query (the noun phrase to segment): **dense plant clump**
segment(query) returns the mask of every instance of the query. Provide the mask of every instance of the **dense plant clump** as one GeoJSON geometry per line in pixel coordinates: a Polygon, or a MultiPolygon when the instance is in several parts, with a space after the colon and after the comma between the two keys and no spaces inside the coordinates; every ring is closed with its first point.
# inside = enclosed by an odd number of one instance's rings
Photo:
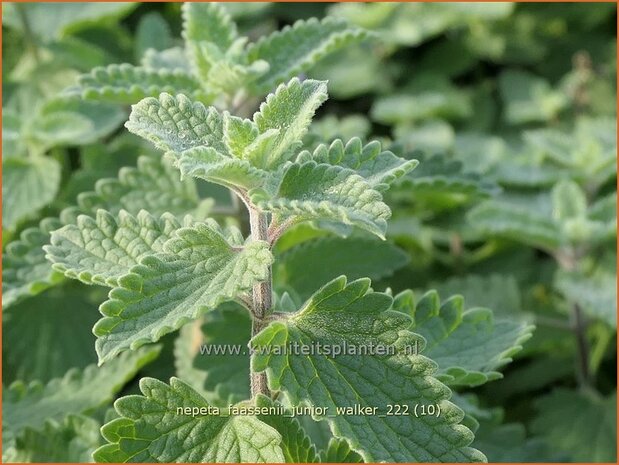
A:
{"type": "Polygon", "coordinates": [[[108,3],[12,4],[3,7],[3,379],[3,462],[483,462],[616,461],[616,119],[615,4],[568,5],[428,3],[325,4],[199,3],[167,4],[108,3]]]}

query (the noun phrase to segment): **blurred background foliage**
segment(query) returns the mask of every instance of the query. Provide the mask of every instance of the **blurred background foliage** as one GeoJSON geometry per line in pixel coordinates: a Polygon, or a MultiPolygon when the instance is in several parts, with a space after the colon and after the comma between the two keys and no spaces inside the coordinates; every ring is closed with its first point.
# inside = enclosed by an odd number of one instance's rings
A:
{"type": "MultiPolygon", "coordinates": [[[[354,232],[376,258],[369,260],[325,237],[333,237],[333,231],[304,225],[286,234],[276,247],[280,262],[274,270],[284,292],[299,300],[332,277],[343,274],[373,277],[375,290],[438,289],[441,295],[463,294],[468,307],[488,306],[498,318],[526,319],[538,327],[501,379],[475,390],[459,392],[454,400],[466,411],[469,426],[477,431],[476,445],[493,461],[615,461],[616,429],[616,5],[612,3],[493,3],[245,4],[224,4],[245,34],[254,39],[301,18],[337,16],[376,33],[370,39],[329,56],[306,75],[329,80],[329,97],[305,141],[307,149],[336,138],[379,139],[395,153],[422,161],[419,166],[386,195],[393,212],[386,245],[354,232]],[[323,261],[304,259],[308,249],[323,261]]],[[[142,63],[166,58],[166,51],[182,46],[180,4],[128,3],[3,4],[3,247],[13,248],[3,270],[4,313],[3,382],[49,380],[74,367],[82,368],[95,361],[91,328],[102,292],[49,275],[49,265],[18,249],[47,241],[31,231],[43,218],[56,217],[67,207],[85,201],[82,192],[106,190],[97,180],[116,177],[120,169],[135,166],[139,155],[159,157],[123,128],[130,108],[126,105],[85,100],[66,91],[83,72],[112,63],[142,63]],[[41,271],[46,280],[29,279],[41,271]]],[[[74,419],[63,425],[80,455],[99,440],[95,435],[76,435],[82,421],[101,422],[104,409],[87,419],[74,419]]],[[[231,201],[223,190],[199,185],[196,199],[215,198],[205,207],[215,216],[226,216],[231,201]]],[[[173,337],[168,337],[160,359],[142,370],[142,374],[164,377],[174,375],[173,337]]]]}

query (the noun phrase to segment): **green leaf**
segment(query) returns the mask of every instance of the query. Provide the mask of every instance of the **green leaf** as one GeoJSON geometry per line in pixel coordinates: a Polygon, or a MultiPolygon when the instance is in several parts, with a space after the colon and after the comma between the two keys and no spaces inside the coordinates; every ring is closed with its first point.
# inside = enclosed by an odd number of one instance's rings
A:
{"type": "Polygon", "coordinates": [[[43,248],[50,240],[50,232],[59,228],[64,224],[75,223],[80,213],[93,214],[99,209],[109,210],[113,215],[124,209],[133,214],[137,214],[142,208],[147,209],[152,215],[161,215],[167,212],[180,216],[208,206],[204,202],[201,206],[195,185],[192,180],[179,181],[178,173],[164,160],[143,156],[138,159],[137,167],[125,167],[120,170],[117,178],[109,178],[100,180],[96,183],[94,192],[85,192],[78,196],[78,205],[63,210],[59,218],[44,219],[37,227],[27,229],[20,235],[20,239],[9,244],[3,257],[3,308],[23,297],[36,294],[50,286],[61,281],[61,274],[52,270],[51,263],[46,260],[43,248]]]}
{"type": "Polygon", "coordinates": [[[134,47],[136,60],[140,60],[148,49],[160,51],[168,49],[173,43],[170,27],[163,16],[156,11],[152,11],[143,15],[138,23],[135,34],[135,43],[134,47]]]}
{"type": "Polygon", "coordinates": [[[341,166],[354,170],[361,176],[375,189],[379,191],[384,191],[399,178],[411,171],[418,165],[417,160],[405,160],[388,151],[382,151],[380,143],[376,141],[371,142],[363,146],[361,140],[355,137],[345,144],[340,139],[336,140],[329,145],[321,144],[312,153],[308,151],[302,151],[295,160],[299,163],[312,160],[318,163],[324,163],[341,166]]]}
{"type": "Polygon", "coordinates": [[[485,308],[472,308],[464,311],[464,299],[460,296],[452,297],[441,304],[438,294],[434,291],[427,292],[414,304],[411,291],[404,291],[395,298],[394,307],[410,315],[414,319],[410,330],[425,337],[426,345],[422,353],[438,364],[439,368],[437,378],[450,385],[475,386],[503,377],[497,370],[512,361],[511,357],[522,349],[522,344],[531,337],[534,327],[526,323],[508,319],[494,319],[492,310],[485,308]]]}
{"type": "Polygon", "coordinates": [[[25,155],[26,150],[22,134],[22,126],[24,125],[23,116],[17,112],[9,108],[3,108],[2,127],[2,159],[4,160],[11,157],[19,157],[25,155]]]}
{"type": "Polygon", "coordinates": [[[183,26],[183,33],[188,57],[195,74],[204,82],[215,81],[210,76],[214,66],[224,59],[225,54],[234,42],[237,36],[237,30],[235,24],[222,6],[215,3],[198,3],[190,2],[182,6],[183,26]]]}
{"type": "Polygon", "coordinates": [[[143,99],[138,104],[133,105],[129,120],[125,125],[129,131],[151,142],[160,150],[173,152],[177,154],[189,149],[200,146],[209,146],[223,154],[227,153],[224,141],[222,117],[214,107],[206,107],[200,103],[194,103],[184,95],[180,94],[175,97],[163,92],[158,99],[151,97],[143,99]]]}
{"type": "Polygon", "coordinates": [[[113,23],[130,13],[138,4],[133,2],[112,3],[108,4],[89,2],[82,2],[78,3],[60,3],[56,4],[30,3],[23,5],[9,5],[3,13],[3,25],[9,25],[17,29],[23,30],[23,23],[16,8],[22,7],[27,18],[29,28],[31,33],[47,41],[77,32],[94,24],[113,23]]]}
{"type": "Polygon", "coordinates": [[[284,457],[280,447],[281,437],[279,433],[254,416],[192,415],[184,413],[184,409],[207,409],[211,407],[203,397],[178,379],[172,378],[169,385],[152,378],[145,378],[140,381],[140,388],[143,394],[124,397],[115,402],[115,408],[121,416],[102,427],[102,434],[109,443],[96,450],[93,457],[99,462],[171,462],[264,463],[284,462],[284,457]]]}
{"type": "Polygon", "coordinates": [[[535,213],[529,209],[507,203],[489,200],[470,210],[467,220],[477,229],[486,234],[501,236],[522,243],[549,251],[553,250],[560,246],[562,238],[558,227],[550,218],[535,213]]]}
{"type": "Polygon", "coordinates": [[[8,457],[3,453],[3,462],[38,463],[52,462],[85,463],[92,461],[92,454],[96,448],[100,446],[100,424],[92,418],[80,415],[69,415],[60,425],[54,425],[47,423],[41,431],[37,431],[29,429],[21,437],[16,440],[14,449],[8,451],[8,457]]]}
{"type": "Polygon", "coordinates": [[[55,198],[60,184],[61,168],[58,162],[52,158],[39,156],[27,158],[3,158],[2,163],[2,225],[3,229],[14,229],[19,222],[34,214],[40,209],[48,204],[55,198]]]}
{"type": "Polygon", "coordinates": [[[335,437],[347,439],[351,447],[367,461],[407,462],[433,461],[484,461],[483,453],[468,447],[474,437],[468,429],[458,424],[463,419],[463,412],[446,400],[450,395],[449,389],[432,377],[436,365],[425,357],[403,352],[416,344],[423,344],[423,338],[407,331],[411,318],[402,313],[389,310],[392,300],[388,295],[371,292],[368,279],[347,283],[343,276],[323,286],[296,314],[272,323],[252,339],[252,370],[266,371],[270,389],[283,391],[293,406],[303,403],[328,409],[326,419],[335,437]],[[336,357],[320,353],[300,356],[287,349],[287,345],[315,346],[317,342],[326,347],[344,346],[356,347],[369,345],[391,347],[395,351],[386,355],[352,355],[348,350],[336,357]],[[411,410],[417,405],[440,404],[442,414],[438,417],[386,416],[388,404],[408,405],[411,410]],[[376,415],[336,415],[336,408],[355,406],[377,407],[376,415]]]}
{"type": "Polygon", "coordinates": [[[152,49],[148,49],[145,53],[140,62],[145,69],[158,71],[159,70],[180,70],[191,76],[192,71],[191,68],[187,62],[187,58],[184,49],[180,47],[172,47],[167,49],[159,51],[152,49]]]}
{"type": "Polygon", "coordinates": [[[366,37],[367,33],[359,28],[350,26],[343,20],[328,17],[319,22],[315,17],[306,21],[300,20],[291,26],[286,26],[281,30],[262,38],[255,43],[249,46],[247,53],[250,63],[260,60],[268,62],[270,66],[268,72],[261,77],[254,83],[257,93],[261,93],[272,89],[278,83],[286,80],[307,70],[324,57],[351,44],[359,41],[366,37]]]}
{"type": "Polygon", "coordinates": [[[170,238],[171,233],[182,226],[172,214],[165,214],[158,220],[142,209],[136,218],[124,210],[120,211],[117,218],[104,210],[98,210],[95,218],[84,215],[78,216],[76,224],[67,225],[51,234],[50,245],[44,247],[46,258],[54,264],[53,268],[69,278],[76,279],[88,284],[98,284],[111,287],[118,285],[118,279],[127,273],[145,257],[162,251],[163,243],[170,238]]]}
{"type": "Polygon", "coordinates": [[[2,306],[4,310],[27,296],[35,295],[64,280],[62,275],[52,269],[50,264],[45,258],[43,246],[48,243],[50,232],[61,226],[61,222],[53,217],[42,220],[38,227],[28,228],[20,234],[19,239],[8,244],[3,254],[2,261],[2,306]]]}
{"type": "Polygon", "coordinates": [[[288,250],[278,257],[274,268],[275,282],[291,288],[303,299],[310,297],[321,285],[341,275],[345,275],[350,279],[356,279],[366,277],[377,280],[390,276],[409,262],[409,257],[405,252],[389,242],[369,237],[355,237],[343,238],[330,236],[306,241],[288,250]]]}
{"type": "Polygon", "coordinates": [[[143,156],[138,159],[137,167],[124,167],[119,170],[117,178],[108,178],[97,181],[94,192],[83,193],[78,196],[77,209],[69,209],[63,213],[65,223],[71,221],[66,218],[70,216],[75,220],[78,213],[94,214],[99,209],[104,209],[113,214],[117,214],[123,209],[134,215],[144,208],[152,215],[162,215],[167,212],[177,216],[182,216],[197,209],[200,205],[200,201],[195,184],[192,180],[180,180],[177,172],[165,159],[143,156]]]}
{"type": "Polygon", "coordinates": [[[346,225],[357,226],[383,238],[386,230],[386,221],[391,215],[390,209],[382,200],[381,194],[375,190],[360,176],[350,169],[310,161],[302,164],[292,164],[286,168],[276,193],[273,197],[261,189],[251,193],[251,199],[259,209],[273,213],[277,218],[293,222],[323,220],[333,222],[340,222],[346,225]]]}
{"type": "Polygon", "coordinates": [[[94,68],[91,72],[80,76],[76,86],[67,89],[68,94],[76,93],[85,99],[116,103],[133,104],[146,97],[157,97],[163,92],[174,94],[185,94],[195,99],[206,101],[210,101],[212,96],[201,89],[200,83],[184,71],[180,69],[160,69],[156,70],[143,67],[138,67],[128,64],[112,65],[94,68]]]}
{"type": "Polygon", "coordinates": [[[493,273],[489,275],[479,275],[471,274],[461,277],[453,277],[441,282],[434,282],[427,286],[428,289],[435,289],[439,295],[450,295],[461,294],[469,307],[483,307],[492,309],[496,317],[518,318],[522,313],[522,299],[518,283],[513,276],[493,273]]]}
{"type": "Polygon", "coordinates": [[[183,38],[187,41],[199,42],[203,41],[211,43],[215,45],[222,51],[226,51],[232,44],[237,36],[236,26],[228,14],[223,6],[216,3],[188,2],[182,6],[183,24],[183,38]]]}
{"type": "Polygon", "coordinates": [[[383,124],[412,123],[420,121],[436,119],[443,120],[459,120],[470,118],[473,112],[470,95],[465,91],[455,86],[443,76],[429,73],[420,75],[411,82],[407,93],[395,93],[377,98],[371,107],[371,115],[372,119],[383,124]]]}
{"type": "Polygon", "coordinates": [[[45,382],[63,375],[71,368],[83,368],[96,362],[97,358],[94,349],[95,338],[90,330],[98,318],[97,304],[89,295],[90,289],[85,289],[76,283],[67,283],[67,285],[51,289],[39,295],[21,302],[4,314],[3,331],[3,343],[5,348],[3,356],[4,369],[2,382],[7,383],[17,379],[27,382],[37,380],[45,382]],[[39,343],[33,346],[35,340],[39,343]]]}
{"type": "MultiPolygon", "coordinates": [[[[287,415],[277,414],[271,415],[265,414],[261,414],[257,416],[259,420],[272,427],[282,436],[281,447],[286,463],[313,463],[318,462],[318,456],[315,446],[297,419],[287,415]]],[[[263,395],[258,395],[255,402],[257,407],[262,408],[267,408],[282,407],[280,404],[263,395]]]]}
{"type": "Polygon", "coordinates": [[[574,182],[569,180],[565,180],[558,183],[554,186],[552,191],[553,211],[553,215],[554,219],[560,222],[576,218],[584,218],[587,213],[587,201],[585,192],[574,182]]]}
{"type": "Polygon", "coordinates": [[[264,183],[268,176],[267,172],[251,165],[248,161],[230,157],[222,154],[211,147],[199,147],[187,150],[181,153],[176,162],[176,165],[184,176],[188,176],[195,177],[231,188],[238,187],[245,190],[260,186],[264,183]]]}
{"type": "Polygon", "coordinates": [[[90,144],[108,135],[119,127],[126,117],[125,110],[114,105],[97,102],[91,102],[68,96],[60,96],[46,102],[41,108],[29,129],[33,135],[47,147],[52,147],[58,145],[81,145],[90,144]]]}
{"type": "Polygon", "coordinates": [[[264,168],[274,169],[287,161],[302,144],[302,138],[306,133],[316,110],[327,98],[327,89],[326,82],[308,79],[304,81],[294,78],[286,84],[281,84],[274,93],[267,96],[266,101],[261,104],[259,111],[254,114],[253,120],[260,134],[264,134],[270,131],[279,131],[269,146],[269,152],[264,159],[264,168]]]}
{"type": "Polygon", "coordinates": [[[504,119],[511,124],[521,124],[537,122],[546,122],[554,118],[567,105],[567,96],[558,91],[553,90],[547,81],[528,72],[513,70],[505,70],[499,77],[499,85],[501,96],[505,106],[504,119]]]}
{"type": "Polygon", "coordinates": [[[129,352],[115,359],[103,368],[98,368],[92,364],[82,371],[75,369],[70,370],[63,378],[55,378],[45,385],[36,382],[26,385],[22,382],[14,382],[5,393],[2,406],[3,416],[3,438],[17,438],[28,429],[40,431],[44,429],[46,424],[59,425],[71,414],[87,413],[110,401],[113,397],[141,368],[158,356],[160,348],[151,346],[135,352],[129,352]]]}
{"type": "Polygon", "coordinates": [[[617,277],[615,272],[600,266],[595,268],[592,272],[587,273],[580,271],[569,271],[559,270],[555,277],[554,285],[558,291],[562,293],[569,302],[578,303],[589,316],[602,319],[615,328],[617,327],[617,293],[616,289],[617,277]]]}
{"type": "Polygon", "coordinates": [[[118,279],[119,286],[111,290],[109,300],[102,304],[100,310],[105,317],[98,322],[93,331],[98,337],[96,348],[101,364],[126,349],[134,349],[146,343],[155,341],[224,301],[236,299],[242,293],[250,290],[255,283],[266,279],[272,256],[266,243],[260,241],[241,244],[240,231],[224,234],[212,220],[189,228],[180,228],[163,246],[163,253],[146,257],[126,275],[118,279]]]}
{"type": "Polygon", "coordinates": [[[404,176],[393,189],[393,194],[396,198],[408,202],[413,201],[426,204],[433,210],[438,210],[453,203],[460,204],[465,201],[487,197],[499,191],[498,186],[486,180],[476,173],[467,172],[462,162],[446,156],[436,155],[428,157],[418,154],[420,163],[418,168],[404,176]]]}
{"type": "Polygon", "coordinates": [[[215,393],[217,399],[221,399],[225,406],[250,398],[249,373],[249,354],[246,346],[251,336],[251,320],[247,309],[236,303],[226,302],[204,315],[200,334],[201,343],[199,349],[192,358],[193,362],[192,367],[199,370],[206,375],[202,386],[205,391],[215,393]],[[216,353],[225,345],[232,345],[243,349],[238,354],[230,353],[216,353]]]}
{"type": "Polygon", "coordinates": [[[572,391],[564,388],[558,388],[548,395],[539,399],[535,403],[539,414],[532,423],[533,432],[545,437],[554,449],[568,453],[572,461],[603,462],[616,462],[617,421],[616,416],[616,394],[603,398],[594,393],[572,391]]]}
{"type": "Polygon", "coordinates": [[[518,462],[522,463],[533,462],[566,462],[565,456],[558,455],[555,448],[539,436],[527,437],[526,430],[523,424],[513,423],[499,424],[495,421],[480,421],[480,427],[476,434],[474,445],[484,452],[492,463],[513,463],[518,462]]]}
{"type": "Polygon", "coordinates": [[[344,439],[330,438],[327,449],[321,452],[320,457],[320,462],[325,463],[363,463],[363,458],[357,453],[350,449],[348,442],[344,439]]]}
{"type": "Polygon", "coordinates": [[[207,374],[203,371],[193,367],[193,362],[195,357],[199,352],[201,342],[203,336],[200,327],[201,320],[196,320],[183,326],[180,330],[174,344],[174,356],[176,376],[208,399],[203,388],[204,382],[207,374]]]}

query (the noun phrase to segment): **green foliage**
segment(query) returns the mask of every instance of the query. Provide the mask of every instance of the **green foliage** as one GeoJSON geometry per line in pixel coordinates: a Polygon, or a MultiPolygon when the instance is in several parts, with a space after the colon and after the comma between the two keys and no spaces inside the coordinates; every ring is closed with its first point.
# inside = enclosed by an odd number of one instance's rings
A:
{"type": "Polygon", "coordinates": [[[168,163],[147,157],[140,157],[137,167],[123,167],[116,178],[101,179],[96,183],[94,192],[83,192],[78,197],[76,206],[67,208],[62,211],[59,218],[47,218],[42,220],[39,225],[22,231],[19,239],[9,244],[3,257],[3,306],[8,306],[26,296],[35,295],[60,281],[61,274],[53,270],[50,263],[46,260],[43,246],[49,242],[51,232],[65,223],[75,223],[80,212],[94,214],[100,209],[108,209],[112,214],[123,209],[135,215],[143,208],[147,208],[151,213],[160,215],[166,212],[181,216],[195,210],[198,214],[200,210],[199,198],[194,183],[188,180],[181,181],[173,175],[168,163]]]}
{"type": "Polygon", "coordinates": [[[89,295],[84,286],[68,284],[47,291],[37,296],[19,303],[6,312],[4,316],[5,326],[3,336],[12,349],[3,354],[4,369],[3,374],[3,383],[8,384],[15,380],[47,382],[53,378],[61,377],[71,368],[81,369],[96,362],[96,354],[94,350],[94,337],[91,332],[91,328],[98,319],[97,304],[97,296],[89,295]],[[40,341],[40,346],[32,347],[32,340],[40,341]]]}
{"type": "Polygon", "coordinates": [[[291,77],[305,71],[324,57],[336,50],[365,37],[367,33],[362,29],[348,26],[346,22],[332,18],[327,18],[322,21],[311,19],[307,21],[300,21],[266,37],[249,47],[248,52],[248,60],[253,63],[263,60],[270,64],[268,71],[254,83],[255,87],[263,91],[271,89],[279,82],[286,81],[291,77]]]}
{"type": "Polygon", "coordinates": [[[273,257],[264,242],[252,242],[243,247],[239,230],[221,231],[213,221],[191,227],[177,229],[172,237],[162,244],[162,253],[145,257],[127,273],[114,277],[119,284],[110,292],[109,298],[101,307],[101,312],[104,316],[95,326],[93,331],[98,338],[96,346],[100,362],[109,360],[121,351],[129,349],[133,350],[147,343],[156,341],[162,336],[176,329],[189,320],[197,318],[203,312],[226,300],[230,300],[250,290],[254,283],[265,279],[273,257]]]}
{"type": "Polygon", "coordinates": [[[616,83],[616,4],[421,3],[275,4],[198,3],[170,4],[85,4],[7,4],[3,10],[3,311],[3,462],[262,462],[317,463],[488,461],[495,462],[616,461],[616,83]]]}
{"type": "Polygon", "coordinates": [[[408,256],[399,248],[388,242],[368,237],[355,237],[343,238],[330,236],[305,241],[287,250],[280,256],[274,270],[276,281],[283,283],[284,287],[297,294],[303,299],[307,298],[325,282],[329,281],[341,275],[345,275],[350,279],[356,279],[366,277],[376,280],[388,277],[408,263],[408,256]]]}
{"type": "Polygon", "coordinates": [[[3,161],[3,211],[2,224],[3,228],[10,230],[15,228],[18,223],[33,214],[53,200],[57,192],[60,181],[60,166],[54,159],[43,157],[31,158],[33,159],[11,158],[3,161]]]}
{"type": "Polygon", "coordinates": [[[554,444],[557,450],[569,453],[573,460],[580,460],[585,457],[594,462],[611,462],[616,460],[616,452],[614,446],[616,442],[617,427],[616,418],[616,395],[612,395],[606,398],[601,398],[592,393],[582,393],[565,389],[558,389],[547,396],[541,398],[535,403],[539,414],[532,424],[533,430],[539,434],[547,437],[550,443],[554,444]],[[549,428],[552,423],[553,427],[549,428]]]}
{"type": "Polygon", "coordinates": [[[71,89],[67,92],[78,92],[84,98],[90,100],[98,100],[117,103],[132,103],[148,96],[157,96],[162,92],[168,92],[181,93],[193,96],[194,98],[208,100],[209,96],[201,90],[199,82],[181,70],[153,70],[146,68],[132,66],[128,64],[110,65],[104,68],[96,68],[89,74],[80,76],[76,89],[71,89]]]}
{"type": "Polygon", "coordinates": [[[510,319],[499,319],[495,321],[491,309],[479,307],[464,310],[464,301],[460,296],[455,296],[441,303],[438,294],[431,290],[415,302],[412,293],[405,291],[395,297],[394,307],[412,317],[413,321],[411,330],[425,337],[426,344],[423,353],[439,365],[438,378],[450,385],[476,386],[503,376],[496,370],[511,361],[511,357],[523,348],[521,344],[531,337],[533,326],[510,319]]]}
{"type": "Polygon", "coordinates": [[[81,371],[76,369],[69,370],[63,378],[55,378],[45,385],[38,382],[33,382],[27,385],[19,380],[10,385],[3,402],[3,416],[6,420],[3,426],[3,439],[10,442],[29,430],[41,431],[48,424],[57,425],[70,415],[90,412],[109,401],[140,368],[154,359],[159,353],[159,347],[149,347],[136,352],[128,353],[116,359],[103,369],[99,369],[93,364],[81,371]]]}
{"type": "Polygon", "coordinates": [[[111,443],[96,450],[93,457],[99,462],[126,462],[130,460],[144,462],[229,462],[233,463],[250,462],[257,463],[282,462],[284,457],[279,446],[282,437],[276,430],[252,416],[194,416],[183,414],[169,415],[179,409],[208,408],[209,404],[196,392],[176,378],[172,378],[169,385],[151,378],[143,378],[139,384],[143,395],[126,396],[114,404],[121,417],[105,425],[102,430],[103,437],[111,443]],[[188,436],[192,438],[191,443],[187,443],[188,436]]]}
{"type": "Polygon", "coordinates": [[[391,297],[370,291],[368,279],[347,283],[345,278],[341,277],[325,285],[291,318],[272,323],[251,340],[251,344],[256,351],[252,358],[252,368],[259,371],[267,370],[270,389],[284,391],[292,405],[306,404],[327,407],[331,410],[357,405],[380,408],[380,414],[357,418],[344,415],[326,416],[335,437],[345,437],[366,461],[400,461],[407,457],[413,457],[419,461],[477,461],[485,459],[479,451],[467,447],[472,440],[472,432],[456,424],[462,417],[458,409],[447,401],[450,391],[432,377],[436,365],[423,356],[403,354],[407,347],[424,343],[421,337],[406,330],[411,320],[403,314],[390,311],[391,297]],[[327,354],[304,356],[268,354],[263,356],[261,352],[291,343],[306,344],[319,342],[328,348],[344,344],[357,345],[362,341],[376,346],[388,345],[396,349],[396,354],[367,356],[345,354],[332,358],[327,354]],[[385,417],[387,405],[441,404],[444,414],[437,419],[417,420],[412,417],[385,417]],[[376,436],[370,439],[363,433],[369,429],[376,432],[376,436]],[[427,437],[436,437],[429,443],[427,437]]]}

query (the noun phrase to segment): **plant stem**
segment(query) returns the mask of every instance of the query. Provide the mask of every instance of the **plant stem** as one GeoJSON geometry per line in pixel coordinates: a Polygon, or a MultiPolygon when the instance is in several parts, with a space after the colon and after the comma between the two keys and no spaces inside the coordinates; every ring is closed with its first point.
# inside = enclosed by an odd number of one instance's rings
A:
{"type": "MultiPolygon", "coordinates": [[[[267,279],[265,281],[255,284],[252,291],[252,337],[262,330],[266,326],[265,319],[272,306],[272,278],[271,267],[269,267],[267,279]]],[[[250,205],[248,206],[250,221],[251,236],[253,240],[257,240],[268,241],[268,221],[267,214],[259,211],[250,205]]],[[[271,395],[267,385],[266,372],[256,373],[250,372],[251,394],[253,398],[258,394],[271,395]]]]}
{"type": "Polygon", "coordinates": [[[582,387],[587,387],[591,386],[591,373],[589,365],[589,348],[585,333],[586,329],[585,323],[580,306],[576,303],[573,303],[572,308],[573,325],[577,341],[578,371],[578,376],[579,382],[582,387]]]}

